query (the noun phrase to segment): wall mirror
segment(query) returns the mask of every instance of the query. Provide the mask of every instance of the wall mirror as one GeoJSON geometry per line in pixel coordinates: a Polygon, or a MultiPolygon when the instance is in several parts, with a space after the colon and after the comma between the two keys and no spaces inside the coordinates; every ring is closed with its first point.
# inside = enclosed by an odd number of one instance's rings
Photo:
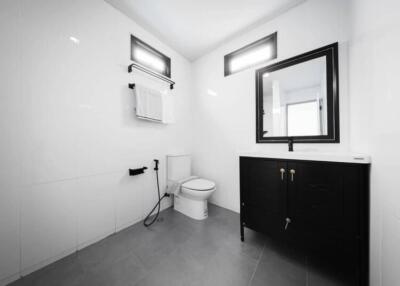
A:
{"type": "Polygon", "coordinates": [[[339,143],[339,109],[338,86],[338,44],[335,43],[259,69],[256,72],[256,85],[257,143],[282,143],[291,140],[298,143],[339,143]]]}

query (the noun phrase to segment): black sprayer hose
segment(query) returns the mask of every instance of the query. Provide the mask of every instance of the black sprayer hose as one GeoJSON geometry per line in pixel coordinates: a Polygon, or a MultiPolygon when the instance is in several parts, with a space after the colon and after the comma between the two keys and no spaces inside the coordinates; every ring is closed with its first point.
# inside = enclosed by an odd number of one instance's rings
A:
{"type": "Polygon", "coordinates": [[[165,193],[161,198],[160,191],[159,183],[158,170],[158,160],[155,160],[156,164],[156,166],[154,169],[156,172],[157,185],[158,197],[158,201],[151,211],[150,212],[145,218],[143,222],[144,226],[147,227],[151,226],[156,221],[158,217],[160,212],[161,202],[165,197],[169,197],[169,194],[165,193]],[[148,221],[155,210],[157,207],[157,212],[156,214],[150,222],[146,222],[148,221]]]}

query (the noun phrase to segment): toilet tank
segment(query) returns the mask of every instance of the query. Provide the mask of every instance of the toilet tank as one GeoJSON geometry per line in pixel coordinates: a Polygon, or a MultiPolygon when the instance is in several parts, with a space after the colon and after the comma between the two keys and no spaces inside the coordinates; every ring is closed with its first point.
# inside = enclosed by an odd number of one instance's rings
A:
{"type": "Polygon", "coordinates": [[[191,175],[191,156],[189,155],[167,155],[167,177],[168,181],[176,181],[187,178],[191,175]]]}

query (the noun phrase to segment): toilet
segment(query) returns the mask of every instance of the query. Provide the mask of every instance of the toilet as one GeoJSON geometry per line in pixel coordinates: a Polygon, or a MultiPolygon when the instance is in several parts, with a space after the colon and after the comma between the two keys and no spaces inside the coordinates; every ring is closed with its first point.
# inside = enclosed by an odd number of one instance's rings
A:
{"type": "Polygon", "coordinates": [[[207,201],[208,199],[216,189],[214,182],[202,178],[196,177],[191,175],[191,155],[167,155],[167,174],[168,186],[184,181],[180,186],[180,189],[178,193],[174,195],[174,209],[183,214],[197,220],[202,220],[208,218],[208,212],[207,201]]]}

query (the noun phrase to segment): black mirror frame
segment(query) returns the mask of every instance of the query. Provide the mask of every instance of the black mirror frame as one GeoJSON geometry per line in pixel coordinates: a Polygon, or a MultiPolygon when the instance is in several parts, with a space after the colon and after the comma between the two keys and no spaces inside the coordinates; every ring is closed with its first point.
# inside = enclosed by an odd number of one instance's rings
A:
{"type": "Polygon", "coordinates": [[[256,143],[287,143],[291,139],[296,143],[340,143],[339,103],[339,91],[338,58],[338,42],[312,51],[293,57],[271,65],[256,70],[256,143]],[[291,137],[287,136],[263,137],[263,116],[262,112],[263,104],[263,79],[262,75],[267,72],[271,72],[324,56],[326,57],[327,79],[327,121],[328,135],[307,136],[295,136],[291,137]]]}

